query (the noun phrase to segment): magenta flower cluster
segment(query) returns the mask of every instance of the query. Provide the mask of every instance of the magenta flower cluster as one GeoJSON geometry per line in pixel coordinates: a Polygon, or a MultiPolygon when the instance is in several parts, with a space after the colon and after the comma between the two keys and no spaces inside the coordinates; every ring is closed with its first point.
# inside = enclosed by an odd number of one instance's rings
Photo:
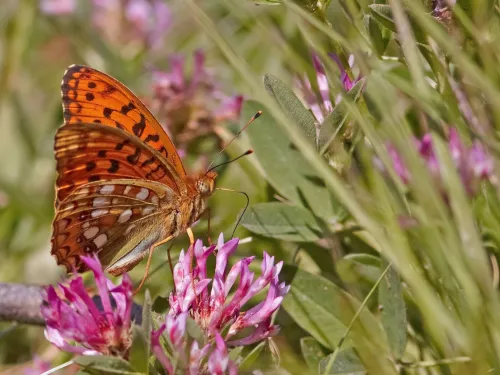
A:
{"type": "MultiPolygon", "coordinates": [[[[225,243],[221,233],[217,245],[205,247],[199,239],[187,253],[181,252],[179,260],[174,269],[175,291],[170,294],[170,310],[163,325],[153,334],[152,345],[157,356],[162,350],[158,339],[159,333],[166,332],[173,353],[173,357],[189,363],[190,369],[199,369],[204,358],[208,355],[207,365],[211,374],[233,373],[236,367],[227,356],[227,346],[249,345],[275,335],[279,330],[278,326],[272,324],[272,315],[280,305],[289,288],[284,282],[279,282],[278,276],[282,268],[283,262],[275,263],[274,258],[265,253],[261,266],[261,274],[257,279],[248,267],[255,257],[242,258],[227,271],[228,259],[237,249],[239,239],[233,239],[225,243]],[[189,353],[185,353],[186,342],[185,333],[186,322],[188,318],[193,320],[204,334],[205,340],[201,349],[198,342],[193,341],[189,353]],[[248,310],[243,309],[248,301],[267,287],[267,294],[264,300],[248,310]],[[207,258],[217,250],[215,270],[212,280],[207,277],[207,258]],[[193,258],[196,262],[194,267],[189,267],[193,258]],[[241,338],[241,334],[244,329],[245,333],[241,338]]],[[[166,356],[161,360],[167,372],[172,373],[173,364],[166,356]]]]}
{"type": "Polygon", "coordinates": [[[84,285],[82,277],[78,275],[70,279],[67,284],[60,283],[58,287],[48,286],[43,295],[44,302],[41,308],[42,314],[46,322],[45,337],[53,344],[64,351],[86,355],[99,354],[112,355],[126,357],[131,343],[131,315],[133,290],[131,281],[127,274],[124,275],[120,284],[115,285],[105,277],[102,267],[97,257],[82,257],[82,259],[94,274],[95,282],[102,307],[101,309],[90,296],[84,285]]]}
{"type": "MultiPolygon", "coordinates": [[[[257,278],[249,267],[255,257],[241,258],[228,270],[228,261],[237,249],[239,239],[233,239],[225,242],[221,233],[217,245],[205,247],[199,239],[186,253],[182,251],[174,270],[175,290],[169,295],[170,309],[163,324],[151,334],[152,351],[169,375],[183,368],[189,374],[207,373],[214,374],[237,374],[237,365],[229,359],[228,347],[252,344],[275,335],[280,328],[272,323],[272,315],[279,307],[289,288],[284,282],[280,282],[278,277],[283,265],[265,252],[261,265],[261,273],[257,278]],[[203,337],[198,341],[187,335],[187,324],[190,319],[196,324],[203,337]],[[262,292],[267,293],[261,302],[250,308],[244,309],[251,299],[262,292]],[[215,255],[215,268],[212,279],[208,275],[207,262],[210,255],[215,255]]],[[[127,359],[131,341],[131,313],[133,292],[131,282],[127,274],[123,276],[121,284],[116,285],[106,278],[97,257],[81,257],[94,274],[97,290],[102,306],[98,306],[86,290],[81,276],[76,274],[66,283],[61,283],[57,288],[50,286],[45,290],[42,313],[46,321],[46,338],[62,350],[85,355],[101,354],[117,356],[127,359]]]]}
{"type": "Polygon", "coordinates": [[[273,313],[280,305],[289,288],[284,282],[280,283],[278,277],[284,262],[275,263],[274,257],[269,256],[265,251],[261,266],[262,274],[254,280],[254,273],[250,271],[249,266],[255,257],[243,258],[233,265],[226,275],[228,259],[236,250],[239,242],[236,238],[224,243],[222,233],[219,238],[217,246],[204,247],[199,239],[194,246],[195,267],[190,271],[190,256],[181,252],[179,262],[174,269],[175,292],[170,295],[170,308],[169,315],[176,317],[186,312],[195,320],[205,333],[208,338],[214,337],[217,332],[224,334],[224,339],[231,345],[248,345],[264,339],[277,333],[278,327],[271,324],[271,317],[273,313]],[[246,303],[259,292],[263,291],[268,286],[266,298],[256,306],[248,310],[243,309],[246,303]],[[217,248],[215,272],[212,280],[208,279],[206,266],[208,258],[217,248]],[[244,337],[234,338],[242,329],[254,327],[251,333],[244,337]]]}
{"type": "Polygon", "coordinates": [[[243,100],[242,95],[229,96],[224,93],[211,72],[207,69],[205,61],[205,53],[198,49],[193,56],[193,66],[190,72],[186,69],[186,63],[184,57],[180,55],[173,55],[170,60],[170,68],[169,72],[159,71],[153,71],[153,107],[158,112],[165,130],[170,134],[176,144],[182,149],[191,141],[196,138],[208,134],[213,133],[215,125],[227,121],[239,121],[243,100]]]}
{"type": "MultiPolygon", "coordinates": [[[[453,160],[459,174],[464,187],[469,195],[473,196],[477,193],[481,181],[488,180],[494,184],[496,181],[494,175],[494,162],[481,143],[476,140],[468,148],[461,140],[456,129],[451,128],[449,132],[448,147],[453,160]]],[[[416,139],[415,144],[418,152],[424,161],[428,170],[433,177],[438,187],[442,188],[439,162],[436,155],[430,134],[426,134],[420,139],[416,139]]],[[[405,184],[409,184],[411,180],[411,175],[399,153],[393,145],[390,144],[386,147],[394,169],[397,174],[405,184]]]]}
{"type": "MultiPolygon", "coordinates": [[[[124,44],[122,43],[138,42],[150,47],[156,47],[163,36],[170,26],[172,18],[170,10],[163,0],[92,0],[90,3],[92,7],[92,19],[94,28],[110,42],[124,44]]],[[[75,13],[77,6],[77,0],[40,0],[40,9],[45,13],[51,15],[69,15],[75,13]]]]}

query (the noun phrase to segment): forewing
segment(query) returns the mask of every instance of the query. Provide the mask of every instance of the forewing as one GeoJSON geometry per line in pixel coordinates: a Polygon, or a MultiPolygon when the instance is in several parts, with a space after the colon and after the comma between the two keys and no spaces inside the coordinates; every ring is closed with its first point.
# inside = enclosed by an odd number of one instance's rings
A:
{"type": "Polygon", "coordinates": [[[169,161],[181,177],[187,175],[174,145],[159,123],[139,99],[125,86],[113,78],[101,72],[89,67],[77,65],[73,65],[68,68],[63,77],[61,86],[63,102],[63,111],[65,124],[84,123],[100,123],[106,126],[122,129],[146,143],[159,152],[169,161]]]}
{"type": "Polygon", "coordinates": [[[56,207],[75,189],[89,182],[125,178],[139,178],[161,182],[177,192],[184,190],[184,182],[164,157],[155,150],[140,140],[122,130],[105,126],[101,124],[79,124],[65,125],[58,129],[55,140],[55,154],[57,165],[58,176],[56,184],[56,207]]]}
{"type": "Polygon", "coordinates": [[[104,267],[113,266],[123,255],[132,254],[134,262],[129,261],[126,267],[114,273],[119,274],[134,266],[146,253],[150,246],[169,235],[174,225],[172,215],[175,215],[175,207],[176,193],[167,186],[155,182],[128,180],[111,180],[89,183],[74,190],[60,205],[53,223],[52,248],[51,254],[57,258],[57,263],[65,266],[68,272],[75,270],[82,273],[88,269],[80,259],[80,255],[98,254],[104,267]],[[172,202],[171,209],[164,207],[160,208],[160,201],[172,202]]]}

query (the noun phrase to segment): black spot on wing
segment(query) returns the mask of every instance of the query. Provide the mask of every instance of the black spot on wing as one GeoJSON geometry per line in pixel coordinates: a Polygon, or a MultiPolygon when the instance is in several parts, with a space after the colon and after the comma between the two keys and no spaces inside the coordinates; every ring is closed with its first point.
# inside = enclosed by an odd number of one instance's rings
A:
{"type": "Polygon", "coordinates": [[[148,134],[148,135],[144,140],[145,143],[152,142],[150,141],[155,142],[159,141],[159,135],[157,134],[148,134]]]}
{"type": "Polygon", "coordinates": [[[128,155],[127,157],[127,161],[132,164],[136,164],[140,156],[141,152],[140,148],[136,148],[135,153],[132,155],[128,155]]]}
{"type": "Polygon", "coordinates": [[[132,128],[133,132],[136,136],[140,138],[142,135],[146,127],[146,120],[144,114],[141,113],[140,115],[141,119],[140,122],[134,124],[132,128]]]}
{"type": "Polygon", "coordinates": [[[117,160],[113,159],[111,159],[110,162],[110,166],[108,170],[109,173],[116,173],[119,169],[119,162],[117,160]]]}
{"type": "Polygon", "coordinates": [[[86,163],[86,169],[87,171],[91,171],[96,168],[96,163],[94,161],[90,161],[86,163]]]}

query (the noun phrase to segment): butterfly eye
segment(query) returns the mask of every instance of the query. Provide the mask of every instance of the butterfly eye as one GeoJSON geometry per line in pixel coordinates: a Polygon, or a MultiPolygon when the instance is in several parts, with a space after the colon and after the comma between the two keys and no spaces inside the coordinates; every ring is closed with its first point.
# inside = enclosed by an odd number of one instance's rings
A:
{"type": "Polygon", "coordinates": [[[203,195],[208,193],[209,191],[209,185],[205,182],[207,181],[202,180],[198,180],[196,186],[197,184],[197,189],[199,193],[203,195]]]}

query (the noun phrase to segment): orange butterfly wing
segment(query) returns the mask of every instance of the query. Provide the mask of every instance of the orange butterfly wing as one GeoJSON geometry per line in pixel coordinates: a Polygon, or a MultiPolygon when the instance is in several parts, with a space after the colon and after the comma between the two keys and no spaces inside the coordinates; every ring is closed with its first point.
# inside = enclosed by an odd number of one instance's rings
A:
{"type": "Polygon", "coordinates": [[[85,123],[96,123],[121,129],[132,134],[159,152],[170,162],[181,178],[186,176],[186,172],[174,145],[159,123],[141,101],[125,86],[115,79],[106,74],[89,67],[77,65],[73,65],[68,68],[63,77],[61,86],[63,103],[64,124],[85,123]]]}
{"type": "Polygon", "coordinates": [[[166,185],[178,193],[184,189],[184,182],[165,158],[157,151],[134,136],[119,129],[98,124],[75,123],[70,125],[65,125],[58,129],[55,140],[55,155],[57,163],[58,178],[56,184],[57,190],[56,207],[78,187],[93,181],[130,178],[138,178],[160,182],[166,185]]]}

